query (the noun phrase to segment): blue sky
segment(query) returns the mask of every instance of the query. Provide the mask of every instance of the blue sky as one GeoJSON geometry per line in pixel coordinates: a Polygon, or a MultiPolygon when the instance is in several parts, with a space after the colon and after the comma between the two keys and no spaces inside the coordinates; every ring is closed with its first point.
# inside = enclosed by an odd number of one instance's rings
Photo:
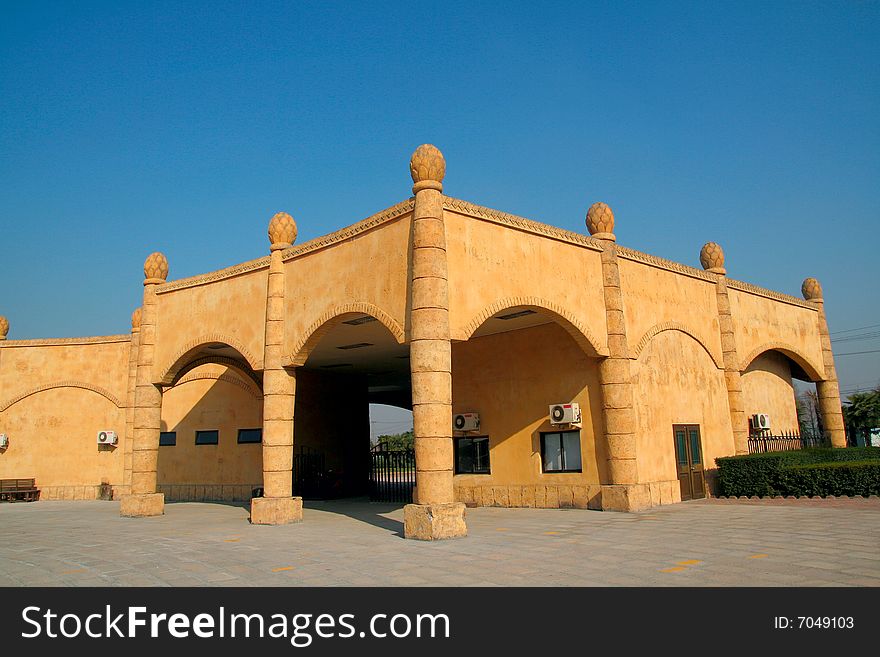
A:
{"type": "MultiPolygon", "coordinates": [[[[0,26],[0,310],[11,322],[10,338],[123,333],[141,297],[142,261],[154,249],[168,254],[173,279],[215,269],[267,254],[266,223],[280,209],[297,218],[301,242],[351,223],[409,196],[408,157],[417,144],[435,142],[447,157],[446,193],[583,233],[586,207],[599,199],[613,206],[621,244],[697,266],[699,248],[708,239],[724,245],[730,276],[793,294],[809,274],[822,280],[832,332],[880,324],[876,267],[880,228],[880,2],[357,3],[88,3],[2,3],[0,26]]],[[[837,357],[843,390],[880,384],[880,353],[837,357]]],[[[880,350],[880,338],[838,345],[839,353],[880,350]]]]}

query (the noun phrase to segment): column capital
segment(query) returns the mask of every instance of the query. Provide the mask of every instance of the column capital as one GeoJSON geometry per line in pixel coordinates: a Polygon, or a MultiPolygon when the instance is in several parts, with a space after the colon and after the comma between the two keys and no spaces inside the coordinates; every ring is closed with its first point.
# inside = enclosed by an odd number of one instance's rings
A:
{"type": "Polygon", "coordinates": [[[271,251],[283,250],[292,246],[296,239],[298,231],[296,223],[290,214],[283,212],[277,212],[271,219],[268,226],[268,235],[271,246],[271,251]]]}
{"type": "Polygon", "coordinates": [[[714,242],[707,242],[701,249],[699,258],[702,266],[706,271],[723,276],[727,275],[727,271],[724,266],[725,262],[725,256],[722,247],[718,244],[714,242]]]}
{"type": "Polygon", "coordinates": [[[413,153],[410,160],[410,171],[414,185],[412,189],[414,194],[426,189],[432,189],[442,192],[442,182],[445,176],[446,168],[445,158],[439,149],[431,144],[422,144],[413,153]]]}

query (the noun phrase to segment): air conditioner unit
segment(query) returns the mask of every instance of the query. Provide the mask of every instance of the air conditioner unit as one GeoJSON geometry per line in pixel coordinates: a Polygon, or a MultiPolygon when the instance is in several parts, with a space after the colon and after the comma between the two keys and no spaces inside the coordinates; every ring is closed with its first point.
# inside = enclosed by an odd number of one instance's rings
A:
{"type": "Polygon", "coordinates": [[[453,421],[453,429],[456,431],[475,431],[480,429],[480,422],[479,413],[470,413],[454,414],[453,421]]]}
{"type": "Polygon", "coordinates": [[[752,426],[754,430],[769,430],[771,427],[770,418],[769,414],[765,414],[754,414],[752,417],[752,426]]]}
{"type": "Polygon", "coordinates": [[[581,411],[578,403],[565,403],[553,404],[549,406],[550,423],[553,425],[576,424],[581,423],[581,411]]]}
{"type": "Polygon", "coordinates": [[[0,449],[5,449],[8,447],[9,441],[8,436],[5,434],[0,434],[0,449]]]}
{"type": "Polygon", "coordinates": [[[100,445],[117,445],[118,441],[118,437],[115,431],[99,431],[97,435],[97,443],[100,445]]]}

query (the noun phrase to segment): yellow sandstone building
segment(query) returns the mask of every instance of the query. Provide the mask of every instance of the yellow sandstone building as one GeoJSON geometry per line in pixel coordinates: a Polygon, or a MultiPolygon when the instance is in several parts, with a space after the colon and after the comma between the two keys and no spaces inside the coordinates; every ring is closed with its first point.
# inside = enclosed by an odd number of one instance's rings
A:
{"type": "Polygon", "coordinates": [[[792,378],[816,383],[825,428],[835,446],[845,445],[840,399],[819,283],[809,277],[802,285],[804,300],[727,278],[721,247],[711,242],[702,247],[699,270],[617,245],[611,208],[596,202],[585,216],[589,235],[574,233],[443,195],[445,160],[437,148],[423,144],[411,157],[413,196],[338,232],[295,246],[295,220],[281,212],[269,221],[270,255],[194,278],[168,281],[169,262],[158,252],[145,259],[143,306],[133,312],[131,335],[43,340],[6,340],[10,323],[0,317],[0,432],[8,438],[0,453],[0,478],[35,477],[43,499],[94,499],[110,488],[125,517],[162,515],[165,500],[251,500],[251,522],[276,525],[302,519],[302,503],[291,491],[295,447],[320,450],[348,493],[362,493],[369,461],[369,402],[413,409],[417,487],[404,513],[406,537],[430,539],[465,535],[465,505],[580,508],[631,511],[705,495],[716,457],[746,453],[751,415],[769,414],[774,432],[797,429],[792,378]],[[95,442],[100,431],[116,431],[117,444],[95,442]],[[265,495],[250,499],[257,486],[265,495]]]}

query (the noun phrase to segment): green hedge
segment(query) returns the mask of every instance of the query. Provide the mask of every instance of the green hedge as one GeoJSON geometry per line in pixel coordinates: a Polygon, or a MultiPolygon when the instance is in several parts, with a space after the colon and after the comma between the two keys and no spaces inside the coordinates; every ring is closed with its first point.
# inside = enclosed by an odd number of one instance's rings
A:
{"type": "Polygon", "coordinates": [[[880,461],[874,460],[820,463],[783,468],[779,474],[778,483],[785,495],[804,496],[859,496],[880,495],[880,461]]]}
{"type": "MultiPolygon", "coordinates": [[[[795,495],[783,485],[781,477],[783,469],[816,464],[869,461],[880,460],[880,447],[860,447],[858,448],[819,448],[717,458],[715,463],[718,467],[718,494],[722,496],[754,496],[795,495]]],[[[828,495],[838,494],[829,491],[828,495]]]]}

